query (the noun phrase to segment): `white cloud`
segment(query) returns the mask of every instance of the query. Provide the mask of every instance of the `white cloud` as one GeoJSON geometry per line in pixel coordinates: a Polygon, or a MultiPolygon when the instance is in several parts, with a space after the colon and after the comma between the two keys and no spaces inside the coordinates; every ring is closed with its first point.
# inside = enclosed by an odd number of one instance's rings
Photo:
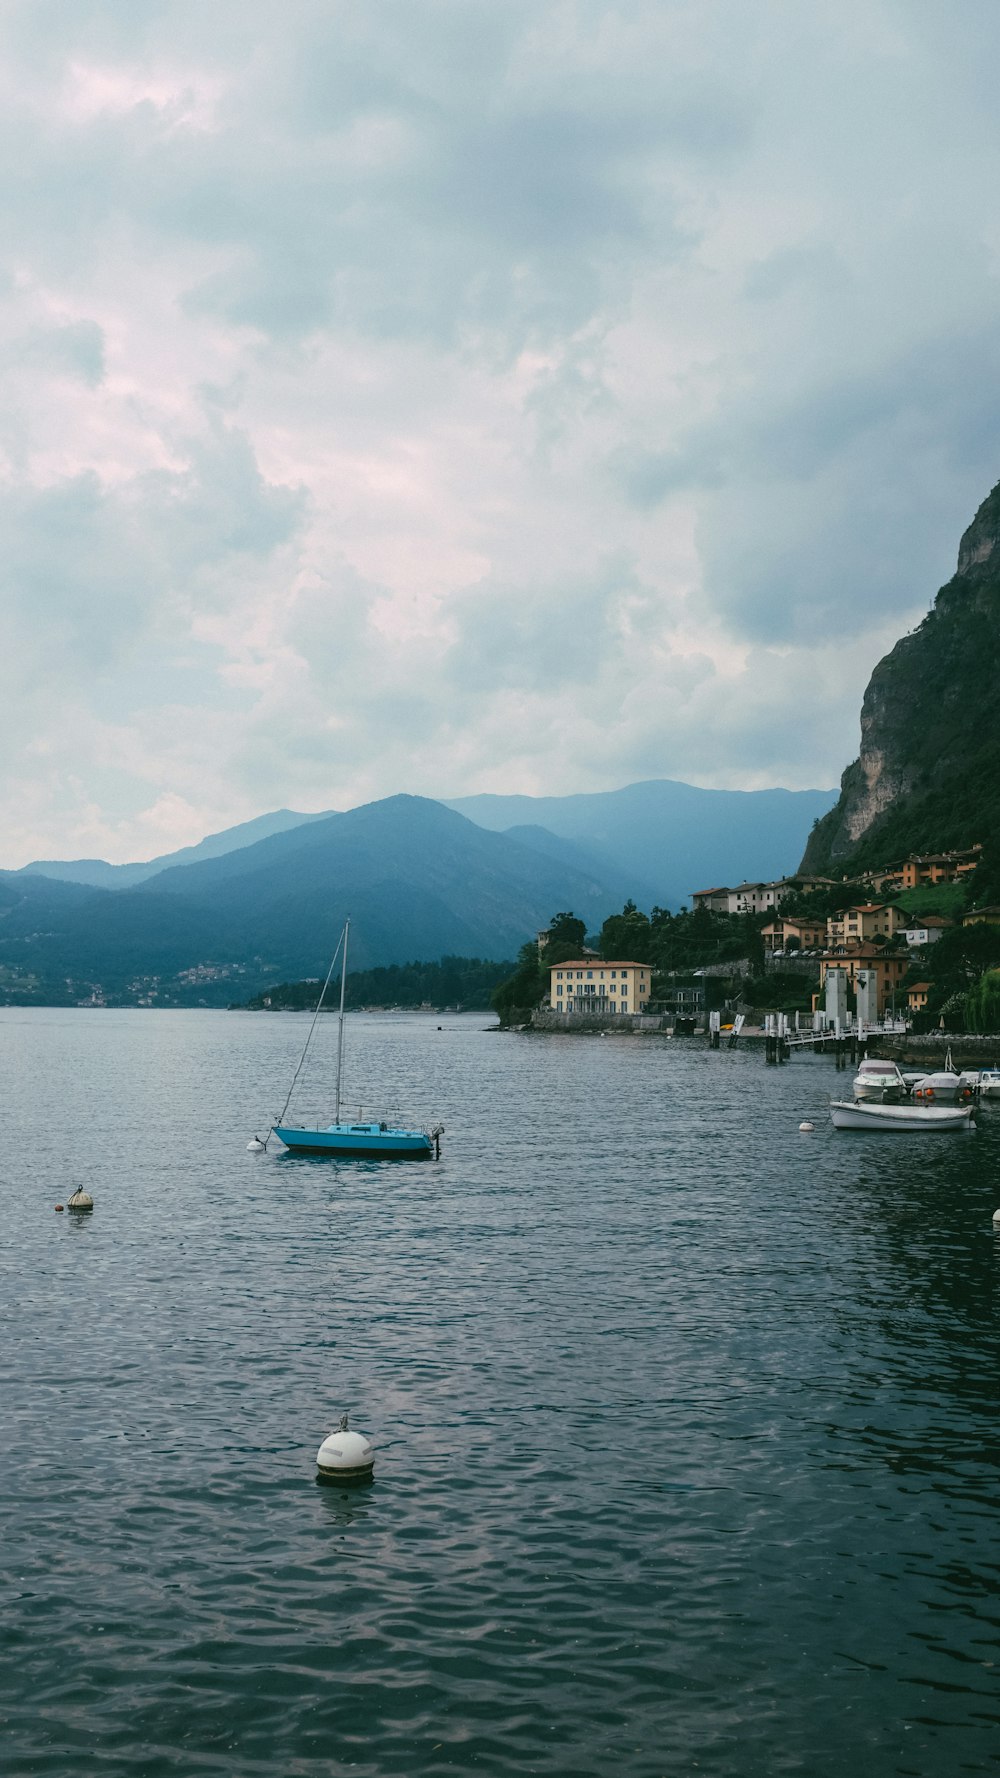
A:
{"type": "Polygon", "coordinates": [[[656,774],[729,785],[832,783],[855,747],[860,696],[874,660],[921,611],[951,569],[960,531],[997,476],[998,143],[990,79],[1000,18],[977,0],[955,13],[910,0],[643,3],[379,6],[292,0],[278,13],[258,0],[60,6],[20,0],[3,17],[0,354],[8,394],[0,429],[6,778],[4,862],[85,851],[136,857],[281,804],[322,809],[395,791],[589,790],[656,774]]]}

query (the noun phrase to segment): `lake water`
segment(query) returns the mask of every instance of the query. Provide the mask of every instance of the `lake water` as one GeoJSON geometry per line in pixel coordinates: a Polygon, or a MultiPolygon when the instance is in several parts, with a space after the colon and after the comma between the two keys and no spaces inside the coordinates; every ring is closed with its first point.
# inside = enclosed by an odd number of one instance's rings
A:
{"type": "MultiPolygon", "coordinates": [[[[846,1078],[820,1057],[767,1069],[760,1050],[710,1053],[702,1039],[529,1037],[485,1031],[485,1017],[355,1016],[349,1023],[349,1109],[401,1109],[446,1123],[440,1163],[333,1162],[245,1151],[281,1107],[308,1020],[267,1014],[0,1010],[3,1190],[0,1763],[5,1774],[298,1778],[470,1772],[631,1778],[969,1774],[1000,1766],[997,1332],[1000,1321],[1000,1108],[984,1109],[973,1137],[835,1134],[824,1107],[846,1078]],[[374,1485],[348,1492],[316,1485],[314,1454],[345,1408],[379,1448],[374,1485]],[[78,1183],[94,1193],[92,1217],[53,1214],[78,1183]]],[[[320,1070],[333,1054],[334,1021],[317,1033],[320,1070]]]]}

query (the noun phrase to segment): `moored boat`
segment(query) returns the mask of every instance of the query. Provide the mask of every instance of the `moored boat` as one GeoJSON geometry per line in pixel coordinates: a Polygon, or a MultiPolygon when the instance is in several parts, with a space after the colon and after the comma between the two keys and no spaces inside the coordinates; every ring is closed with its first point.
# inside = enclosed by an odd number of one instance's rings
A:
{"type": "Polygon", "coordinates": [[[971,1103],[975,1096],[975,1089],[969,1077],[947,1069],[927,1074],[915,1083],[912,1090],[912,1097],[918,1104],[946,1106],[971,1103]]]}
{"type": "MultiPolygon", "coordinates": [[[[366,1121],[360,1117],[354,1122],[341,1118],[345,1007],[349,920],[344,925],[342,935],[322,989],[306,1042],[282,1112],[268,1133],[276,1135],[289,1151],[300,1154],[387,1159],[403,1158],[420,1159],[439,1156],[442,1125],[426,1128],[397,1127],[384,1120],[366,1121]],[[329,1124],[310,1126],[286,1124],[284,1120],[308,1051],[338,955],[341,959],[341,971],[334,1118],[329,1124]]],[[[255,1144],[266,1149],[267,1140],[260,1145],[255,1137],[255,1144]]]]}
{"type": "Polygon", "coordinates": [[[407,1129],[394,1128],[384,1122],[352,1123],[338,1121],[324,1128],[294,1127],[280,1124],[274,1125],[274,1132],[286,1147],[296,1152],[317,1155],[367,1156],[371,1158],[426,1158],[436,1151],[441,1130],[407,1129]]]}
{"type": "Polygon", "coordinates": [[[853,1093],[856,1101],[882,1103],[899,1101],[907,1096],[907,1084],[896,1062],[874,1058],[865,1058],[860,1062],[858,1072],[853,1084],[853,1093]]]}
{"type": "Polygon", "coordinates": [[[955,1131],[972,1128],[972,1106],[906,1103],[901,1105],[856,1101],[830,1101],[830,1115],[835,1128],[853,1130],[913,1131],[935,1132],[955,1131]]]}

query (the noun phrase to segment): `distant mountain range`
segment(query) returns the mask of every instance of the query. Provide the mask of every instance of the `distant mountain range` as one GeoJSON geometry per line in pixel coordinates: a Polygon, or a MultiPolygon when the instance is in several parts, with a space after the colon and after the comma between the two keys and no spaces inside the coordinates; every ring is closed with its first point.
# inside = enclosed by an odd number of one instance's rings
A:
{"type": "Polygon", "coordinates": [[[447,800],[447,805],[485,828],[507,832],[519,824],[533,824],[584,847],[596,863],[613,861],[630,873],[636,885],[650,885],[642,894],[674,910],[699,889],[746,879],[770,880],[792,870],[801,854],[803,836],[836,802],[837,791],[772,789],[748,792],[702,789],[674,780],[650,780],[612,791],[557,797],[482,795],[447,800]]]}
{"type": "Polygon", "coordinates": [[[299,814],[285,809],[211,836],[199,845],[142,864],[113,866],[99,860],[37,861],[17,872],[0,872],[0,1000],[39,1002],[87,1000],[98,990],[116,1004],[228,1004],[279,981],[323,974],[346,915],[352,915],[352,958],[358,969],[450,956],[508,958],[556,912],[570,908],[594,930],[630,896],[642,905],[677,906],[693,888],[748,874],[778,875],[799,855],[811,821],[835,800],[832,792],[712,792],[663,781],[603,794],[565,798],[465,798],[452,805],[401,795],[343,813],[299,814]]]}
{"type": "Polygon", "coordinates": [[[325,816],[281,810],[251,820],[210,836],[198,843],[144,862],[116,865],[97,859],[69,861],[33,861],[14,874],[33,874],[94,887],[117,889],[136,886],[169,868],[196,863],[250,846],[263,839],[325,816]]]}

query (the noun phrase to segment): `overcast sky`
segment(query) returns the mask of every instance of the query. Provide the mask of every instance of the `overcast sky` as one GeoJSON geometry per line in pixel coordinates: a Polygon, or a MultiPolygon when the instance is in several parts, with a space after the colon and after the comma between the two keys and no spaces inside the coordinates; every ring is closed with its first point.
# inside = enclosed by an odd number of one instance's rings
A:
{"type": "Polygon", "coordinates": [[[0,865],[42,856],[149,857],[274,807],[343,808],[390,793],[578,792],[659,776],[730,787],[832,785],[857,749],[859,703],[873,663],[920,618],[954,565],[960,533],[1000,474],[999,6],[992,0],[371,0],[7,0],[2,10],[0,326],[3,574],[0,865]]]}

